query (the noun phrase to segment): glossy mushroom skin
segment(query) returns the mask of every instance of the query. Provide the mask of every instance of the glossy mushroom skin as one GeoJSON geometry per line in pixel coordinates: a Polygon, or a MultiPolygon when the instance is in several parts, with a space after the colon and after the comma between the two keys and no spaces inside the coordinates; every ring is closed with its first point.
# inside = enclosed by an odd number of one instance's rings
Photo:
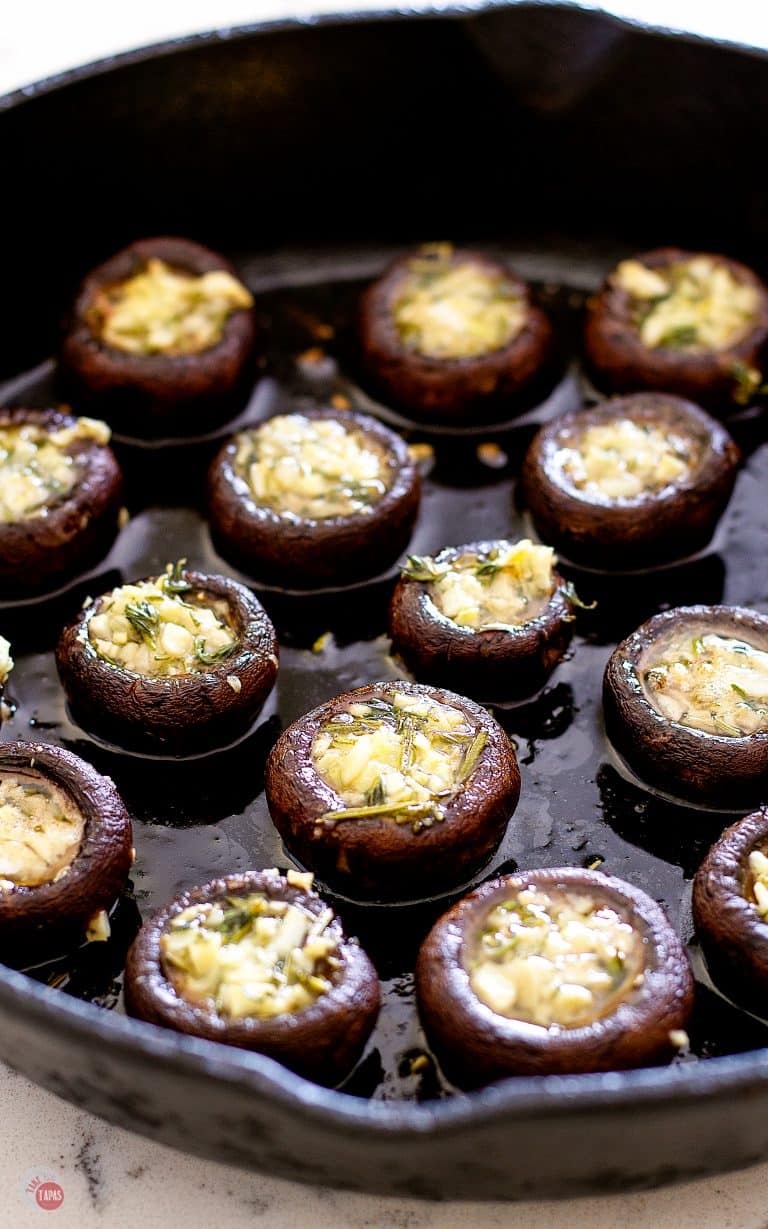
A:
{"type": "Polygon", "coordinates": [[[208,508],[213,544],[227,560],[258,581],[289,589],[312,589],[341,586],[375,576],[394,562],[407,547],[419,509],[420,495],[420,475],[402,438],[370,416],[327,409],[301,410],[302,416],[312,420],[331,419],[351,425],[389,456],[391,485],[369,511],[317,519],[281,516],[269,506],[257,504],[246,482],[233,469],[238,446],[236,438],[226,442],[212,462],[208,483],[208,508]]]}
{"type": "Polygon", "coordinates": [[[38,774],[49,780],[72,800],[85,820],[83,839],[79,850],[64,876],[58,880],[34,886],[17,886],[11,890],[0,892],[0,936],[4,942],[22,947],[49,948],[68,940],[80,940],[90,918],[100,910],[110,908],[123,888],[133,862],[131,819],[111,780],[97,772],[91,765],[63,748],[46,744],[16,742],[0,745],[0,773],[38,774]]]}
{"type": "Polygon", "coordinates": [[[437,921],[421,947],[416,966],[416,989],[420,1017],[430,1042],[448,1078],[462,1088],[471,1089],[514,1075],[537,1075],[618,1070],[668,1061],[676,1051],[669,1032],[684,1029],[693,1006],[694,984],[686,952],[660,907],[642,891],[619,879],[598,872],[571,867],[523,872],[487,882],[454,905],[437,921]],[[626,913],[644,937],[644,983],[632,989],[613,1012],[576,1028],[547,1028],[498,1014],[478,998],[473,989],[464,960],[492,908],[510,894],[532,884],[545,890],[559,888],[589,894],[626,913]]]}
{"type": "MultiPolygon", "coordinates": [[[[118,531],[118,519],[123,497],[123,481],[121,471],[112,449],[94,439],[83,438],[73,442],[65,451],[77,460],[78,477],[71,491],[51,504],[44,516],[29,517],[12,523],[0,523],[0,600],[24,599],[57,588],[89,568],[106,554],[118,531]]],[[[0,429],[30,424],[52,433],[75,425],[76,419],[70,415],[53,409],[1,408],[0,429]]]]}
{"type": "Polygon", "coordinates": [[[670,394],[650,392],[613,398],[591,409],[566,414],[544,426],[531,443],[521,473],[521,491],[539,535],[569,561],[591,568],[613,570],[651,567],[689,556],[706,547],[730,499],[737,475],[740,451],[725,428],[697,405],[670,394]],[[566,483],[556,461],[560,449],[576,445],[584,429],[604,425],[620,418],[640,424],[671,428],[695,441],[702,450],[700,463],[684,478],[657,491],[617,500],[601,499],[588,492],[581,492],[566,483]]]}
{"type": "Polygon", "coordinates": [[[346,937],[336,916],[328,928],[338,936],[343,966],[329,991],[301,1010],[268,1019],[249,1017],[228,1020],[206,1006],[185,1000],[164,975],[161,964],[161,937],[170,919],[190,905],[245,893],[264,892],[269,898],[299,905],[316,915],[327,907],[317,894],[290,885],[284,877],[274,873],[250,871],[215,880],[181,894],[143,925],[127,956],[125,976],[125,1001],[128,1014],[167,1028],[265,1054],[303,1076],[329,1086],[337,1085],[357,1062],[376,1021],[380,1004],[379,980],[371,962],[357,942],[346,937]]]}
{"type": "Polygon", "coordinates": [[[220,746],[244,733],[260,711],[275,682],[278,668],[278,642],[271,622],[258,600],[243,586],[230,579],[185,569],[181,575],[196,589],[228,603],[232,627],[240,644],[231,656],[201,672],[168,677],[148,677],[107,662],[97,654],[88,637],[89,621],[100,608],[98,599],[82,609],[62,633],[56,651],[56,661],[61,681],[74,716],[83,727],[97,736],[132,750],[172,755],[194,754],[220,746]],[[234,689],[228,679],[238,679],[241,690],[234,689]]]}
{"type": "Polygon", "coordinates": [[[80,412],[97,414],[127,437],[196,436],[231,418],[247,391],[257,330],[254,308],[239,308],[228,316],[218,343],[198,352],[180,355],[135,355],[110,346],[95,334],[87,317],[96,296],[104,288],[127,280],[141,271],[150,259],[158,258],[175,269],[198,276],[221,269],[237,277],[237,271],[223,256],[190,240],[173,237],[153,237],[134,242],[91,271],[80,286],[64,328],[59,357],[59,374],[63,390],[80,412]]]}
{"type": "Polygon", "coordinates": [[[509,269],[480,252],[456,249],[449,260],[452,265],[468,262],[499,275],[516,288],[526,304],[527,318],[521,332],[503,347],[478,356],[459,358],[430,357],[408,347],[401,339],[393,319],[393,307],[401,287],[411,274],[411,262],[419,257],[418,250],[396,259],[378,280],[371,284],[362,296],[359,321],[360,344],[365,367],[380,396],[421,422],[459,426],[498,421],[526,408],[520,400],[547,379],[554,355],[554,336],[548,317],[531,301],[528,286],[509,269]]]}
{"type": "Polygon", "coordinates": [[[617,393],[650,390],[671,393],[716,410],[732,405],[741,390],[736,373],[740,366],[761,369],[761,360],[768,338],[768,288],[752,270],[739,262],[719,254],[694,252],[674,247],[665,247],[638,254],[634,259],[651,269],[658,269],[702,255],[708,255],[729,269],[736,279],[754,286],[758,293],[758,310],[754,325],[744,337],[725,349],[691,353],[664,347],[650,348],[643,343],[631,319],[631,297],[615,280],[613,271],[588,304],[585,328],[585,359],[595,382],[601,387],[617,393]]]}
{"type": "Polygon", "coordinates": [[[658,638],[689,623],[692,637],[702,631],[740,638],[768,652],[768,617],[742,607],[704,606],[678,607],[654,616],[618,645],[608,662],[604,678],[603,697],[606,734],[617,751],[640,780],[672,796],[715,808],[733,809],[758,803],[768,787],[768,733],[756,733],[736,738],[688,728],[659,714],[644,694],[639,668],[641,656],[658,638]]]}
{"type": "Polygon", "coordinates": [[[692,904],[695,927],[713,979],[731,996],[762,1016],[768,1015],[768,922],[758,913],[756,905],[745,896],[752,878],[748,855],[757,848],[764,852],[768,843],[768,811],[764,807],[731,825],[711,848],[694,879],[692,904]]]}
{"type": "MultiPolygon", "coordinates": [[[[394,647],[411,673],[420,681],[448,686],[461,694],[499,703],[524,699],[540,689],[562,658],[572,638],[572,613],[563,578],[554,570],[552,595],[540,615],[509,630],[476,630],[460,626],[441,612],[430,595],[430,583],[401,575],[392,597],[389,612],[389,631],[394,647]]],[[[441,551],[437,557],[441,562],[466,553],[487,551],[496,544],[491,541],[482,541],[441,551]]]]}
{"type": "Polygon", "coordinates": [[[402,900],[421,898],[464,882],[486,863],[500,842],[520,796],[520,773],[512,745],[502,727],[479,704],[448,691],[399,681],[374,683],[340,695],[308,713],[283,732],[270,753],[266,771],[265,790],[271,818],[292,854],[324,882],[353,899],[402,900]],[[459,708],[488,738],[472,774],[444,805],[445,819],[415,834],[411,826],[376,817],[341,822],[330,828],[317,826],[317,819],[340,805],[339,795],[317,774],[312,761],[312,740],[328,719],[352,703],[387,697],[396,691],[424,696],[459,708]]]}

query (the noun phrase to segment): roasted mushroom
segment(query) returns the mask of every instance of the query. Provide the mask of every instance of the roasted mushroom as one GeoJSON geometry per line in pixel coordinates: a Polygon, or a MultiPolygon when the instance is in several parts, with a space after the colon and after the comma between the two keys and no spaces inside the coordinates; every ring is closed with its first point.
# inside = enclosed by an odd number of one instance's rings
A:
{"type": "Polygon", "coordinates": [[[427,896],[466,881],[489,859],[501,839],[519,798],[520,778],[514,750],[504,731],[485,709],[451,692],[404,682],[373,683],[336,697],[307,714],[284,731],[268,757],[265,793],[273,820],[291,852],[328,884],[352,898],[402,900],[427,896]]]}
{"type": "Polygon", "coordinates": [[[375,1023],[379,1008],[379,983],[374,968],[356,940],[347,938],[336,915],[311,888],[313,876],[289,871],[286,878],[273,869],[227,876],[181,894],[144,925],[127,956],[124,999],[129,1013],[165,1027],[265,1054],[304,1076],[329,1085],[338,1084],[356,1062],[375,1023]]]}
{"type": "Polygon", "coordinates": [[[221,554],[257,580],[292,589],[308,589],[343,585],[374,576],[395,561],[407,545],[419,507],[420,483],[418,472],[401,437],[370,417],[326,408],[276,416],[258,426],[244,431],[225,444],[212,464],[209,479],[209,511],[213,541],[221,554]]]}
{"type": "Polygon", "coordinates": [[[768,617],[750,610],[725,606],[680,607],[654,616],[619,645],[608,662],[603,690],[606,731],[617,752],[642,781],[670,795],[715,808],[734,809],[759,802],[768,788],[768,617]]]}
{"type": "Polygon", "coordinates": [[[444,243],[428,245],[395,261],[367,290],[361,303],[360,334],[363,361],[371,380],[383,397],[422,422],[470,426],[511,416],[525,408],[521,397],[532,392],[548,371],[553,351],[553,333],[547,317],[531,300],[528,286],[505,266],[480,253],[463,250],[444,243]]]}
{"type": "Polygon", "coordinates": [[[227,578],[185,569],[183,559],[158,576],[123,585],[85,604],[78,616],[63,632],[55,654],[59,673],[75,718],[91,733],[130,749],[178,755],[207,751],[244,733],[259,712],[274,683],[278,666],[278,649],[274,629],[261,604],[245,587],[227,578]]]}
{"type": "Polygon", "coordinates": [[[133,861],[131,820],[111,780],[71,753],[57,746],[17,742],[0,746],[0,937],[16,958],[16,945],[52,948],[82,939],[88,925],[111,907],[123,886],[133,861]]]}
{"type": "Polygon", "coordinates": [[[684,1030],[693,1005],[694,984],[686,952],[660,907],[643,892],[618,878],[579,868],[530,870],[487,882],[453,906],[433,927],[420,951],[415,972],[420,1016],[429,1040],[448,1077],[462,1088],[473,1088],[507,1076],[615,1070],[667,1061],[686,1041],[684,1030]]]}
{"type": "Polygon", "coordinates": [[[134,242],[91,272],[81,285],[68,320],[60,352],[60,376],[65,393],[78,408],[100,413],[119,432],[130,437],[195,436],[230,418],[247,391],[256,330],[252,296],[225,257],[186,239],[163,237],[134,242]]]}
{"type": "Polygon", "coordinates": [[[121,472],[109,444],[110,432],[105,423],[52,410],[0,409],[0,599],[20,599],[54,589],[90,567],[106,553],[116,535],[123,488],[121,472]]]}
{"type": "Polygon", "coordinates": [[[526,541],[496,540],[443,549],[434,557],[408,557],[390,605],[389,630],[395,647],[406,665],[419,680],[447,685],[462,693],[497,702],[520,700],[540,689],[565,652],[571,638],[573,593],[554,568],[553,549],[526,541]]]}
{"type": "Polygon", "coordinates": [[[647,389],[676,394],[715,409],[747,401],[762,383],[762,353],[768,339],[768,288],[754,272],[742,264],[723,255],[687,251],[673,247],[657,249],[620,262],[588,305],[585,338],[586,358],[597,384],[617,393],[647,389]]]}
{"type": "Polygon", "coordinates": [[[738,821],[726,830],[709,852],[696,875],[693,887],[693,914],[696,931],[710,971],[715,981],[734,998],[762,1016],[768,1015],[768,811],[763,808],[738,821]]]}
{"type": "Polygon", "coordinates": [[[628,570],[657,565],[694,554],[708,543],[728,503],[735,481],[740,453],[727,431],[700,408],[677,397],[661,393],[640,393],[610,400],[590,410],[566,414],[543,427],[530,446],[521,475],[521,489],[538,533],[568,560],[595,569],[628,570]]]}

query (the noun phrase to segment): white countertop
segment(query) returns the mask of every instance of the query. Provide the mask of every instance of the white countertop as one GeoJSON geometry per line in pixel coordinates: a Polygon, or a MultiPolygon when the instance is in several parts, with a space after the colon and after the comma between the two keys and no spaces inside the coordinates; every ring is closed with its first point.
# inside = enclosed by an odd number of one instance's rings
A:
{"type": "MultiPolygon", "coordinates": [[[[210,1229],[215,1224],[227,1229],[287,1229],[300,1223],[315,1229],[483,1229],[521,1224],[533,1229],[765,1229],[768,1165],[687,1186],[623,1197],[534,1204],[429,1204],[345,1194],[297,1185],[186,1156],[113,1127],[77,1110],[0,1066],[0,1178],[3,1193],[0,1225],[18,1229],[50,1222],[25,1189],[34,1178],[57,1181],[64,1195],[51,1223],[57,1229],[87,1229],[107,1225],[112,1229],[210,1229]]],[[[340,11],[345,0],[139,0],[126,5],[100,0],[6,0],[0,32],[0,93],[89,60],[184,33],[288,15],[340,11]]],[[[754,0],[734,0],[718,5],[701,0],[613,0],[612,9],[632,18],[768,48],[768,4],[754,0]]],[[[386,0],[349,0],[354,10],[387,8],[386,0]]],[[[401,1],[398,7],[429,8],[428,4],[401,1]]]]}

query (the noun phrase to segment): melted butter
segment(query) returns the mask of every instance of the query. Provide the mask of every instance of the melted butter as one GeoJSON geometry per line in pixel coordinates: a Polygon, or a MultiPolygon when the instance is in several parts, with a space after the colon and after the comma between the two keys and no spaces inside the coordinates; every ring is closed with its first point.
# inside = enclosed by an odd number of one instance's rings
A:
{"type": "Polygon", "coordinates": [[[9,523],[46,515],[50,507],[71,493],[80,475],[77,459],[66,451],[75,441],[93,439],[100,443],[107,443],[110,436],[109,427],[93,419],[79,418],[73,425],[52,432],[34,424],[0,427],[0,520],[9,523]]]}
{"type": "Polygon", "coordinates": [[[299,905],[271,899],[264,893],[254,893],[241,897],[229,897],[219,902],[190,906],[172,918],[161,940],[161,959],[164,972],[180,996],[193,1003],[208,1005],[227,1018],[257,1017],[263,1019],[294,1013],[308,1007],[331,988],[334,972],[341,967],[338,940],[329,928],[334,916],[329,907],[316,916],[299,905]]]}
{"type": "Polygon", "coordinates": [[[402,572],[405,576],[430,582],[430,595],[434,604],[452,622],[475,631],[515,627],[531,621],[543,612],[554,591],[554,551],[525,539],[515,543],[500,541],[485,553],[466,552],[450,560],[411,556],[402,572]]]}
{"type": "Polygon", "coordinates": [[[312,744],[312,759],[315,770],[343,801],[345,810],[328,812],[328,822],[379,815],[399,823],[413,823],[417,831],[443,818],[443,806],[472,771],[485,743],[485,733],[479,732],[461,710],[423,696],[394,692],[391,699],[376,699],[366,703],[355,703],[321,727],[312,744]]]}
{"type": "Polygon", "coordinates": [[[35,775],[7,774],[0,779],[0,890],[8,891],[17,886],[36,886],[58,880],[67,872],[81,845],[85,825],[83,817],[69,798],[51,783],[35,775]]]}
{"type": "Polygon", "coordinates": [[[651,270],[635,259],[621,262],[612,277],[632,298],[634,320],[643,344],[650,348],[669,348],[692,352],[726,349],[744,338],[753,326],[759,306],[757,289],[749,283],[738,280],[726,264],[702,254],[688,260],[651,270]]]}
{"type": "Polygon", "coordinates": [[[129,671],[152,677],[165,677],[204,672],[221,664],[235,651],[238,641],[227,621],[227,602],[211,602],[204,592],[196,592],[180,578],[180,573],[169,566],[165,574],[155,579],[121,586],[98,599],[97,609],[87,623],[87,639],[100,657],[129,671]]]}
{"type": "Polygon", "coordinates": [[[141,355],[162,354],[171,356],[198,353],[220,342],[227,321],[232,312],[253,306],[253,299],[247,288],[225,270],[214,270],[198,276],[175,270],[162,260],[153,258],[148,261],[145,268],[131,278],[99,291],[88,316],[94,330],[107,345],[127,353],[141,355]]]}
{"type": "Polygon", "coordinates": [[[738,737],[768,730],[768,654],[745,641],[715,633],[696,635],[693,628],[668,639],[664,645],[654,645],[641,662],[643,685],[647,696],[658,712],[669,719],[690,728],[713,734],[738,737]]]}
{"type": "Polygon", "coordinates": [[[551,892],[530,886],[491,910],[469,962],[470,983],[477,997],[497,1014],[546,1027],[576,1028],[607,1014],[642,973],[642,942],[635,930],[613,907],[596,904],[589,896],[551,892]]]}
{"type": "Polygon", "coordinates": [[[406,346],[427,357],[450,359],[472,358],[499,350],[512,342],[521,332],[526,322],[527,306],[516,285],[499,272],[472,261],[453,263],[450,245],[438,245],[410,263],[409,273],[393,306],[393,317],[396,329],[406,346]]]}
{"type": "Polygon", "coordinates": [[[647,493],[655,493],[688,477],[692,469],[692,452],[696,447],[693,441],[673,430],[625,419],[588,426],[573,444],[558,450],[554,462],[571,485],[577,490],[610,500],[631,499],[647,493]]]}
{"type": "Polygon", "coordinates": [[[360,430],[337,419],[312,419],[299,414],[276,416],[258,428],[238,435],[234,466],[236,472],[246,481],[255,500],[282,515],[306,519],[323,519],[369,512],[385,493],[389,483],[387,461],[381,449],[371,444],[360,430]]]}

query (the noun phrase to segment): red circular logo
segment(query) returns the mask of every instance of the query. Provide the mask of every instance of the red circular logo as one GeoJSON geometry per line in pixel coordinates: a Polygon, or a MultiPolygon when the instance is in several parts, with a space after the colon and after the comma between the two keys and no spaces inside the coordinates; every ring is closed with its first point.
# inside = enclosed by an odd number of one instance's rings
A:
{"type": "Polygon", "coordinates": [[[37,1205],[44,1210],[54,1210],[58,1208],[62,1205],[64,1198],[64,1193],[62,1187],[58,1182],[51,1180],[47,1180],[39,1184],[34,1192],[37,1205]]]}

